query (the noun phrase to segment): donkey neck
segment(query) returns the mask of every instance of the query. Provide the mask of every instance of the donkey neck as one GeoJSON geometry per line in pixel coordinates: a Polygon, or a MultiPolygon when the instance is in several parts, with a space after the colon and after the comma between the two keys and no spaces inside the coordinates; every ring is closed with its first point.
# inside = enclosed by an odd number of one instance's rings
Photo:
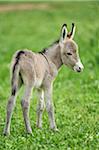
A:
{"type": "Polygon", "coordinates": [[[45,50],[45,52],[44,52],[48,59],[49,59],[53,62],[51,63],[54,63],[58,70],[60,67],[61,67],[63,63],[62,64],[61,55],[61,51],[60,46],[58,42],[55,42],[55,43],[45,50]]]}

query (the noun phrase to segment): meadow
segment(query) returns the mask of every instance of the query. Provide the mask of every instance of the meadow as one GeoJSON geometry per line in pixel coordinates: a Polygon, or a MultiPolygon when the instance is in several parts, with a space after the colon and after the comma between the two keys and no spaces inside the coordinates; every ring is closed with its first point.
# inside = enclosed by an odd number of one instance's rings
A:
{"type": "MultiPolygon", "coordinates": [[[[35,6],[33,9],[27,10],[0,11],[0,150],[42,150],[99,150],[99,2],[45,2],[39,3],[39,7],[37,2],[31,4],[35,6]],[[3,131],[5,123],[6,106],[10,91],[10,64],[12,56],[16,50],[21,49],[27,48],[37,52],[42,50],[45,46],[46,47],[59,38],[60,34],[60,30],[63,23],[67,23],[69,31],[71,28],[71,23],[74,21],[77,27],[76,29],[75,40],[79,46],[79,50],[81,59],[85,67],[83,73],[76,73],[64,66],[61,69],[54,83],[53,97],[55,108],[55,117],[59,132],[53,132],[49,129],[49,125],[48,118],[46,111],[44,112],[43,119],[43,129],[41,130],[36,128],[36,107],[37,101],[36,92],[34,89],[31,101],[30,114],[31,124],[33,131],[33,135],[26,134],[24,124],[20,102],[21,102],[23,87],[19,92],[15,108],[13,114],[11,125],[11,135],[7,137],[3,136],[3,131]],[[41,3],[44,7],[40,7],[41,3]]],[[[0,3],[0,7],[3,5],[0,3]]]]}

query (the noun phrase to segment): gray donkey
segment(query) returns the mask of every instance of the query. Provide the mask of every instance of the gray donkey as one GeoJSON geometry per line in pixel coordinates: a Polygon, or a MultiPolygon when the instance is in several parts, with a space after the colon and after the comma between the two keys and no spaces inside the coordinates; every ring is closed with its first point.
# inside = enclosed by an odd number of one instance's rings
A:
{"type": "Polygon", "coordinates": [[[67,32],[67,25],[63,24],[61,31],[61,34],[59,40],[55,42],[50,46],[46,49],[45,49],[41,52],[37,53],[27,50],[21,50],[16,52],[14,58],[13,56],[12,66],[11,91],[11,95],[8,101],[7,110],[6,123],[4,131],[4,135],[10,134],[10,125],[13,108],[14,108],[16,100],[16,96],[18,91],[23,84],[24,86],[24,92],[23,97],[21,103],[23,114],[24,119],[27,133],[32,133],[32,131],[29,118],[29,113],[30,99],[31,93],[33,88],[36,88],[38,92],[39,99],[37,109],[37,127],[41,128],[42,126],[42,115],[44,108],[44,98],[45,100],[46,111],[47,109],[50,124],[50,128],[56,131],[57,131],[57,128],[55,123],[54,112],[52,97],[52,94],[53,82],[58,73],[58,71],[61,67],[64,64],[73,70],[77,72],[81,72],[83,70],[83,66],[80,60],[78,52],[78,47],[74,40],[73,39],[75,32],[75,26],[76,25],[72,24],[72,28],[70,33],[67,32]]]}

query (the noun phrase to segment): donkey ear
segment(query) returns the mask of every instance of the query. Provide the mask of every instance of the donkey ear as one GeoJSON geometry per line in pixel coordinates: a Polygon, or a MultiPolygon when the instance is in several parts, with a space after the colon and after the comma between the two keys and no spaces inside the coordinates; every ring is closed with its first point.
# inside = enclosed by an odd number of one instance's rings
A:
{"type": "Polygon", "coordinates": [[[67,36],[67,25],[65,24],[64,23],[61,30],[61,34],[60,41],[61,43],[64,42],[67,36]]]}
{"type": "Polygon", "coordinates": [[[75,34],[75,28],[76,28],[74,24],[75,23],[72,23],[72,27],[71,31],[69,35],[69,38],[73,39],[75,34]]]}

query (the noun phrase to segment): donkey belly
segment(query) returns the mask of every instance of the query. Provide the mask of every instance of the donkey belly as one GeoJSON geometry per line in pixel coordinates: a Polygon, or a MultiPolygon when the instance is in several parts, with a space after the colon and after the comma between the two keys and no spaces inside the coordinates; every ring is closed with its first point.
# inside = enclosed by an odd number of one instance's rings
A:
{"type": "Polygon", "coordinates": [[[44,79],[44,75],[45,75],[45,70],[42,69],[40,68],[37,69],[37,66],[35,66],[36,67],[36,69],[35,69],[35,82],[34,82],[34,86],[35,88],[40,88],[42,86],[43,80],[44,79]],[[37,69],[37,70],[36,69],[37,69]]]}

